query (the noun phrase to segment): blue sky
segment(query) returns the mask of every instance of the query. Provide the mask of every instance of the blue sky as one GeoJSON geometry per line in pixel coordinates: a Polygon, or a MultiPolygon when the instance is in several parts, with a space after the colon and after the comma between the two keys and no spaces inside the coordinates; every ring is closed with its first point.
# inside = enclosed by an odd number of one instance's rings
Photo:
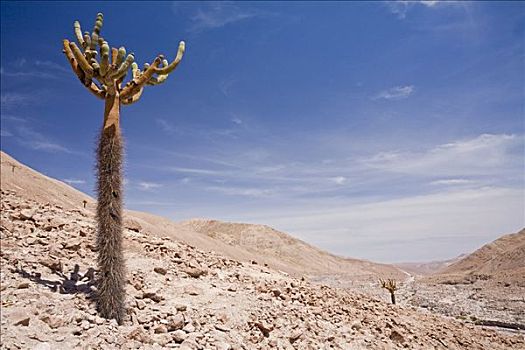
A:
{"type": "Polygon", "coordinates": [[[1,2],[1,80],[2,150],[47,175],[67,181],[80,190],[93,194],[95,141],[103,119],[103,102],[90,95],[74,76],[61,51],[62,38],[73,40],[73,20],[77,20],[89,31],[99,10],[106,16],[102,35],[112,46],[126,46],[139,63],[152,61],[159,52],[173,59],[180,39],[187,41],[184,60],[164,85],[148,87],[139,103],[122,108],[122,125],[126,140],[126,206],[179,220],[202,217],[231,221],[267,224],[337,254],[380,261],[426,261],[450,258],[525,226],[525,139],[524,112],[525,4],[518,2],[241,2],[132,2],[1,2]]]}

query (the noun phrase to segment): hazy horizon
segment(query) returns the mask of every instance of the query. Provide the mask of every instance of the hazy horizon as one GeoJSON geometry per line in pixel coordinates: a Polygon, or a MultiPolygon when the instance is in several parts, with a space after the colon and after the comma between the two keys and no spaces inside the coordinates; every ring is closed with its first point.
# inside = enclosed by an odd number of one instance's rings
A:
{"type": "Polygon", "coordinates": [[[1,2],[1,149],[25,164],[93,196],[95,142],[103,117],[103,102],[86,92],[74,75],[61,51],[62,39],[74,40],[73,21],[80,20],[84,30],[91,30],[97,11],[106,16],[102,34],[111,46],[125,46],[142,65],[161,53],[173,59],[179,40],[185,40],[187,51],[181,64],[165,84],[146,89],[139,104],[122,107],[122,126],[126,142],[125,207],[183,220],[198,217],[269,225],[335,254],[383,262],[431,261],[449,259],[472,251],[502,235],[516,232],[525,226],[525,84],[525,4],[517,2],[346,2],[338,3],[214,2],[82,2],[1,2]],[[143,13],[153,16],[144,21],[143,13]]]}

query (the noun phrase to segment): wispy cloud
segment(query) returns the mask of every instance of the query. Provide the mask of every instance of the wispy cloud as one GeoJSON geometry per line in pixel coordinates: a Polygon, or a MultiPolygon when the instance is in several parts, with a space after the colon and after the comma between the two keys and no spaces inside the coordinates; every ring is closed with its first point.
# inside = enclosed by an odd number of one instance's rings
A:
{"type": "Polygon", "coordinates": [[[168,134],[173,134],[175,130],[174,126],[170,123],[164,119],[160,118],[155,119],[155,121],[159,126],[160,126],[161,130],[168,134]]]}
{"type": "Polygon", "coordinates": [[[11,92],[7,92],[9,93],[4,93],[0,95],[0,101],[2,110],[3,109],[12,109],[16,107],[22,106],[33,100],[33,98],[28,94],[17,93],[11,92]]]}
{"type": "Polygon", "coordinates": [[[37,150],[53,153],[71,153],[69,154],[76,153],[68,148],[50,139],[44,135],[27,126],[20,126],[16,128],[17,134],[17,138],[20,143],[26,147],[37,150]]]}
{"type": "Polygon", "coordinates": [[[36,78],[49,79],[53,79],[57,78],[57,76],[53,74],[47,72],[35,71],[11,71],[7,70],[2,67],[0,67],[0,75],[4,77],[25,78],[36,78]]]}
{"type": "Polygon", "coordinates": [[[440,180],[436,180],[431,182],[432,185],[436,185],[453,186],[458,185],[475,184],[476,182],[477,181],[466,179],[442,179],[440,180]]]}
{"type": "Polygon", "coordinates": [[[193,168],[173,167],[168,167],[167,170],[180,173],[184,173],[196,175],[216,175],[223,176],[228,175],[232,173],[231,171],[220,170],[216,170],[200,168],[193,168]]]}
{"type": "Polygon", "coordinates": [[[330,180],[339,185],[342,185],[346,183],[347,182],[347,178],[342,176],[338,176],[336,177],[330,178],[330,180]]]}
{"type": "Polygon", "coordinates": [[[474,176],[496,174],[504,172],[508,167],[518,167],[524,163],[521,152],[524,146],[524,136],[501,134],[483,134],[473,138],[440,145],[423,152],[385,152],[379,153],[364,161],[367,166],[385,171],[403,173],[414,175],[441,176],[474,176]]]}
{"type": "Polygon", "coordinates": [[[235,118],[231,119],[232,122],[238,125],[244,124],[243,123],[243,121],[239,118],[235,118]]]}
{"type": "Polygon", "coordinates": [[[137,185],[140,190],[147,191],[154,189],[161,188],[163,185],[159,183],[149,182],[139,182],[137,185]]]}
{"type": "Polygon", "coordinates": [[[404,86],[396,86],[386,90],[382,91],[373,98],[375,99],[398,100],[406,98],[410,96],[415,90],[414,86],[412,85],[408,85],[404,86]]]}
{"type": "Polygon", "coordinates": [[[77,179],[63,179],[61,180],[71,185],[85,184],[86,182],[85,180],[77,179]]]}
{"type": "Polygon", "coordinates": [[[0,130],[0,136],[3,137],[9,137],[13,136],[13,134],[7,130],[3,128],[1,129],[0,130]]]}
{"type": "Polygon", "coordinates": [[[425,0],[420,1],[412,0],[397,0],[395,1],[386,1],[385,3],[388,7],[391,13],[395,15],[400,19],[405,19],[408,13],[411,9],[415,7],[420,6],[431,9],[435,9],[444,5],[455,5],[455,3],[461,3],[461,1],[447,1],[425,0]]]}
{"type": "Polygon", "coordinates": [[[50,61],[42,61],[36,60],[35,62],[34,60],[34,65],[38,67],[52,71],[56,71],[65,73],[69,74],[70,73],[70,69],[69,69],[64,65],[60,64],[50,61]]]}
{"type": "Polygon", "coordinates": [[[211,186],[206,188],[206,190],[217,192],[227,195],[234,196],[242,196],[259,198],[264,197],[269,197],[275,194],[275,190],[271,189],[251,188],[236,187],[216,186],[211,186]]]}
{"type": "Polygon", "coordinates": [[[233,78],[227,78],[229,79],[225,79],[219,82],[219,88],[222,93],[226,96],[230,96],[230,93],[233,86],[237,80],[233,78]]]}
{"type": "MultiPolygon", "coordinates": [[[[199,3],[192,3],[190,18],[191,24],[187,30],[195,33],[219,28],[253,18],[263,16],[264,13],[256,9],[248,7],[246,4],[230,2],[203,2],[199,3]]],[[[174,2],[174,11],[177,12],[187,7],[185,3],[179,4],[174,2]]]]}
{"type": "Polygon", "coordinates": [[[41,60],[29,61],[23,57],[7,64],[7,67],[0,67],[0,75],[4,77],[25,78],[57,79],[62,77],[69,73],[69,70],[63,65],[50,61],[39,61],[41,60]]]}

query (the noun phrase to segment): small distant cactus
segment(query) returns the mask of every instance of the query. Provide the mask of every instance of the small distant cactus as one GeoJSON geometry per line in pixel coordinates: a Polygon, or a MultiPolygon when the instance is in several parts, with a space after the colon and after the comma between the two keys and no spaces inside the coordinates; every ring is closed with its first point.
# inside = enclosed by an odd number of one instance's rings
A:
{"type": "Polygon", "coordinates": [[[391,301],[395,306],[396,302],[395,295],[395,291],[399,289],[398,288],[395,280],[394,279],[390,279],[386,280],[386,281],[382,279],[379,280],[381,287],[387,289],[390,293],[391,297],[391,301]]]}
{"type": "Polygon", "coordinates": [[[96,244],[98,253],[97,306],[102,317],[115,319],[121,325],[125,314],[124,302],[125,298],[125,266],[122,245],[122,165],[123,144],[120,128],[120,106],[134,103],[140,99],[145,85],[157,85],[163,83],[180,62],[185,50],[185,43],[181,40],[175,60],[170,63],[159,54],[151,64],[145,64],[143,70],[138,69],[133,53],[127,55],[124,47],[110,49],[109,43],[100,36],[103,20],[103,14],[98,12],[92,33],[82,31],[79,21],[74,21],[74,32],[79,46],[67,39],[63,40],[63,50],[74,72],[85,87],[96,96],[105,101],[104,120],[97,151],[97,168],[98,172],[97,191],[98,198],[97,207],[97,222],[98,226],[96,244]],[[130,68],[133,76],[126,84],[122,85],[130,68]]]}

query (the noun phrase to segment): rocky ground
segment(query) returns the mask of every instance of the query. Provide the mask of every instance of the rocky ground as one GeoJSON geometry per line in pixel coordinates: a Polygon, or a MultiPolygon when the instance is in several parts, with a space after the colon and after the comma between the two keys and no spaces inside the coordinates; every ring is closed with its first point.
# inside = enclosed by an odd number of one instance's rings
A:
{"type": "MultiPolygon", "coordinates": [[[[399,305],[416,309],[423,313],[432,313],[454,318],[472,324],[494,324],[495,329],[502,331],[516,331],[516,327],[525,335],[525,287],[515,283],[502,283],[489,280],[474,280],[460,283],[454,280],[450,281],[421,276],[416,276],[408,274],[408,278],[397,282],[396,300],[399,305]]],[[[315,281],[369,295],[385,302],[390,302],[390,295],[388,291],[381,288],[377,280],[362,281],[355,283],[352,278],[338,274],[316,277],[315,281]]]]}
{"type": "Polygon", "coordinates": [[[480,280],[465,284],[457,284],[437,283],[421,279],[400,289],[399,294],[400,303],[414,306],[422,309],[474,323],[500,323],[502,327],[520,327],[525,333],[525,288],[517,285],[507,284],[496,285],[490,281],[480,280]]]}
{"type": "Polygon", "coordinates": [[[155,349],[167,348],[190,349],[510,349],[525,349],[525,340],[522,334],[507,335],[452,319],[418,312],[409,307],[390,305],[384,301],[351,291],[321,285],[255,264],[243,263],[166,238],[153,237],[143,230],[125,230],[125,253],[128,269],[128,316],[123,326],[97,316],[93,300],[96,271],[93,242],[95,233],[93,214],[87,210],[67,210],[57,205],[38,203],[21,198],[13,191],[2,190],[1,235],[1,349],[155,349]]]}

